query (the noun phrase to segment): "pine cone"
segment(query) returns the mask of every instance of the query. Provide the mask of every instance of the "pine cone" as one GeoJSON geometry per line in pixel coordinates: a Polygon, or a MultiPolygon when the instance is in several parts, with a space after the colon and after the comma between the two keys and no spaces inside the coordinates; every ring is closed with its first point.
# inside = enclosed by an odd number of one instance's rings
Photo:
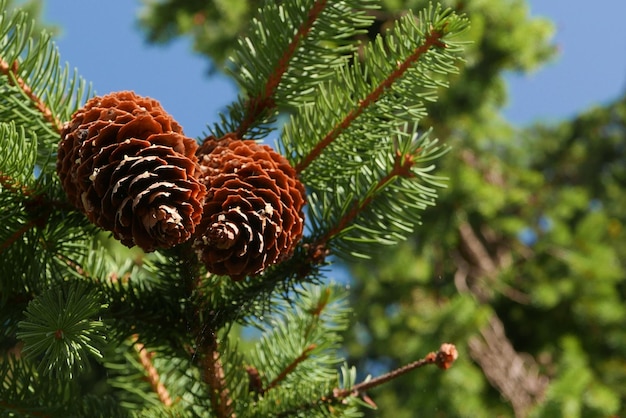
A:
{"type": "Polygon", "coordinates": [[[184,136],[181,128],[155,100],[137,96],[132,92],[124,91],[90,99],[83,108],[74,113],[70,122],[65,124],[58,149],[57,170],[64,189],[73,205],[84,212],[91,222],[113,233],[116,238],[129,247],[136,245],[148,252],[158,248],[168,248],[188,240],[201,220],[203,200],[207,189],[194,178],[198,167],[195,153],[198,147],[195,141],[184,136]]]}
{"type": "Polygon", "coordinates": [[[209,272],[229,276],[235,280],[240,280],[249,275],[259,274],[266,268],[289,257],[302,236],[303,228],[303,208],[305,201],[305,190],[288,161],[269,147],[250,140],[242,140],[229,136],[221,140],[209,139],[198,149],[199,162],[202,172],[199,179],[208,188],[203,211],[203,217],[195,243],[200,257],[209,272]]]}

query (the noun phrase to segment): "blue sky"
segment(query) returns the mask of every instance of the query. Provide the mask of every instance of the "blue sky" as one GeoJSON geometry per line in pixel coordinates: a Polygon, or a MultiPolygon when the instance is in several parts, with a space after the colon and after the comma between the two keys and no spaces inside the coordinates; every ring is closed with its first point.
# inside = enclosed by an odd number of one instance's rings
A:
{"type": "Polygon", "coordinates": [[[581,0],[529,0],[531,14],[546,17],[553,21],[556,27],[555,42],[560,52],[556,59],[533,74],[508,77],[509,85],[510,104],[504,111],[505,117],[519,124],[524,124],[534,121],[555,121],[572,116],[593,105],[599,105],[619,97],[626,92],[626,26],[623,21],[626,16],[626,0],[599,0],[592,2],[581,0]]]}
{"type": "MultiPolygon", "coordinates": [[[[147,46],[136,24],[135,17],[141,6],[139,1],[107,2],[88,0],[70,2],[66,0],[47,0],[45,4],[44,18],[49,22],[60,26],[63,31],[56,41],[63,61],[69,62],[86,80],[90,81],[98,94],[127,89],[159,100],[167,111],[183,126],[188,136],[199,137],[208,125],[217,121],[219,112],[236,97],[236,87],[224,76],[207,77],[207,63],[202,57],[193,56],[188,40],[180,40],[165,47],[147,46]]],[[[626,25],[622,22],[626,12],[626,0],[598,0],[592,6],[586,1],[530,0],[531,14],[548,17],[555,22],[557,30],[555,40],[561,53],[556,60],[535,73],[528,75],[509,75],[509,104],[503,111],[506,118],[516,124],[523,125],[535,121],[555,121],[569,117],[593,105],[601,104],[620,96],[626,89],[626,25]]]]}

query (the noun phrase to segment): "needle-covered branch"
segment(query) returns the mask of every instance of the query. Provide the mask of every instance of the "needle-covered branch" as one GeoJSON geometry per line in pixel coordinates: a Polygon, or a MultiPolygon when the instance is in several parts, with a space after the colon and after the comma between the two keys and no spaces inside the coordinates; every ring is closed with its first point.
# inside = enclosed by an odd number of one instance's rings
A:
{"type": "MultiPolygon", "coordinates": [[[[76,73],[71,74],[68,66],[61,66],[59,54],[47,33],[42,33],[35,37],[33,33],[35,26],[29,15],[23,11],[13,11],[3,6],[0,29],[0,78],[6,89],[0,100],[0,120],[5,121],[11,120],[37,134],[40,140],[53,145],[58,141],[58,134],[62,127],[62,122],[67,120],[83,99],[91,94],[85,83],[76,73]]],[[[42,154],[39,158],[49,158],[49,155],[42,154]]]]}
{"type": "Polygon", "coordinates": [[[134,341],[135,339],[134,347],[139,357],[140,362],[146,372],[147,378],[152,388],[157,395],[159,399],[164,405],[168,407],[172,405],[172,400],[168,391],[160,379],[159,374],[152,360],[154,353],[149,352],[143,344],[139,340],[138,336],[135,336],[134,341]]]}
{"type": "Polygon", "coordinates": [[[229,132],[236,133],[238,137],[258,138],[264,136],[278,109],[293,108],[311,100],[315,92],[315,88],[320,82],[333,76],[335,68],[345,62],[350,53],[357,49],[353,40],[356,35],[364,32],[365,28],[371,24],[372,18],[365,12],[377,6],[373,0],[350,0],[338,1],[316,0],[294,0],[287,2],[268,2],[253,20],[248,34],[240,43],[232,60],[230,72],[241,87],[244,96],[230,107],[228,116],[223,116],[223,122],[213,127],[213,136],[220,137],[229,132]]]}
{"type": "Polygon", "coordinates": [[[363,60],[355,60],[338,68],[336,77],[318,85],[314,102],[307,106],[302,106],[292,118],[281,139],[281,146],[285,155],[289,156],[307,184],[313,187],[321,187],[330,180],[349,176],[359,169],[362,164],[385,150],[379,143],[380,139],[399,129],[405,123],[416,124],[425,114],[425,102],[436,100],[438,89],[447,86],[446,76],[457,71],[460,58],[461,46],[453,39],[467,28],[467,21],[449,11],[436,7],[432,7],[416,16],[409,13],[398,21],[393,30],[363,50],[363,60]]]}
{"type": "Polygon", "coordinates": [[[432,48],[445,48],[446,46],[442,41],[443,34],[438,31],[433,30],[425,38],[423,43],[415,49],[416,50],[402,62],[399,62],[396,69],[380,82],[365,98],[358,101],[355,108],[353,109],[317,143],[313,149],[300,160],[296,166],[296,170],[300,172],[304,171],[313,161],[320,157],[323,151],[330,145],[346,130],[353,124],[355,120],[371,106],[381,99],[388,89],[390,89],[394,83],[404,76],[408,69],[420,59],[432,48]]]}
{"type": "Polygon", "coordinates": [[[53,115],[52,111],[44,101],[34,93],[32,89],[23,78],[19,76],[19,64],[17,60],[10,64],[0,58],[0,73],[6,75],[10,84],[19,88],[30,100],[48,123],[58,132],[60,132],[62,128],[61,122],[53,115]]]}
{"type": "Polygon", "coordinates": [[[453,344],[445,343],[440,346],[439,351],[429,353],[423,358],[411,363],[374,378],[369,378],[359,383],[352,383],[356,376],[355,369],[342,368],[342,378],[341,387],[336,387],[312,403],[298,405],[296,408],[285,411],[276,416],[284,418],[306,413],[312,413],[322,408],[344,407],[349,404],[358,400],[365,406],[376,408],[376,404],[367,396],[365,392],[380,386],[416,369],[429,365],[435,365],[443,370],[449,369],[459,356],[456,348],[453,344]]]}
{"type": "Polygon", "coordinates": [[[34,37],[25,12],[8,15],[5,0],[0,0],[0,85],[5,93],[0,99],[0,206],[7,211],[0,212],[0,322],[7,325],[0,333],[10,348],[22,344],[21,358],[0,359],[0,381],[12,402],[0,406],[26,413],[34,408],[72,416],[95,416],[91,411],[109,416],[169,414],[179,416],[272,417],[306,413],[306,417],[357,416],[361,393],[424,364],[450,365],[454,355],[437,354],[370,381],[355,384],[337,377],[343,359],[342,336],[348,328],[351,311],[343,288],[325,284],[327,256],[366,256],[382,244],[396,243],[411,233],[419,222],[419,211],[434,202],[438,182],[431,172],[443,151],[417,123],[424,114],[426,101],[433,100],[459,62],[459,46],[454,39],[466,26],[466,20],[434,6],[415,18],[409,14],[383,39],[361,49],[363,60],[357,59],[355,40],[372,22],[376,0],[303,0],[264,2],[230,67],[243,93],[200,148],[154,100],[123,91],[94,97],[81,107],[87,92],[83,81],[59,65],[59,55],[47,36],[34,37]],[[275,118],[280,110],[292,112],[277,149],[254,142],[278,127],[275,118]],[[83,378],[107,392],[96,400],[85,395],[75,407],[74,402],[83,378]],[[50,376],[65,382],[52,391],[31,382],[48,382],[50,376]],[[35,388],[32,398],[46,401],[29,403],[20,393],[22,387],[35,388]]]}

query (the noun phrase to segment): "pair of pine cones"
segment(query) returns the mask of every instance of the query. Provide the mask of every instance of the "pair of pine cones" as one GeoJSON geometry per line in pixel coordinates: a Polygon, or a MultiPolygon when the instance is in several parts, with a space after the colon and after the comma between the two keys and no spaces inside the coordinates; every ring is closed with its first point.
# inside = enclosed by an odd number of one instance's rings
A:
{"type": "Polygon", "coordinates": [[[302,236],[305,191],[294,170],[285,158],[267,146],[229,135],[221,139],[209,138],[199,147],[195,140],[185,137],[179,124],[153,99],[137,96],[134,92],[124,91],[90,99],[63,128],[58,150],[57,171],[64,189],[71,203],[85,214],[91,222],[110,232],[126,246],[139,246],[146,252],[168,248],[190,241],[209,272],[229,276],[235,280],[259,274],[266,268],[289,257],[302,236]]]}

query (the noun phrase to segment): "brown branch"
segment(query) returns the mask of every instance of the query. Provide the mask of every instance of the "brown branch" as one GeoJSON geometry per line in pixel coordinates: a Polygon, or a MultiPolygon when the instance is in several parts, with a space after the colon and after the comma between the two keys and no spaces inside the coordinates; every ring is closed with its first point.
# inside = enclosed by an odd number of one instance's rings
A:
{"type": "Polygon", "coordinates": [[[508,268],[512,262],[511,254],[498,239],[493,231],[486,226],[481,227],[481,237],[468,222],[463,222],[458,226],[461,246],[459,251],[452,253],[458,268],[455,274],[455,284],[459,291],[470,291],[482,303],[487,303],[491,297],[491,292],[496,289],[510,299],[518,303],[525,304],[530,303],[530,296],[504,283],[499,283],[496,279],[502,270],[508,268]],[[495,247],[495,255],[492,255],[486,244],[490,244],[495,247]],[[481,238],[485,239],[486,245],[481,238]]]}
{"type": "Polygon", "coordinates": [[[220,418],[236,418],[233,408],[233,401],[230,394],[225,377],[225,373],[218,348],[217,337],[214,333],[210,333],[209,341],[205,345],[200,347],[200,357],[202,369],[202,375],[203,381],[210,387],[210,399],[213,412],[220,418]]]}
{"type": "Polygon", "coordinates": [[[498,268],[491,256],[474,231],[471,225],[467,222],[464,222],[459,225],[459,232],[462,240],[472,260],[481,271],[490,278],[497,274],[498,268]]]}
{"type": "Polygon", "coordinates": [[[51,109],[47,105],[42,98],[36,95],[24,79],[19,76],[19,65],[17,60],[11,64],[1,58],[0,59],[0,72],[8,77],[9,83],[14,85],[20,89],[31,101],[35,105],[37,109],[43,116],[46,121],[50,123],[59,135],[62,129],[62,124],[53,114],[51,109]]]}
{"type": "Polygon", "coordinates": [[[361,115],[369,106],[378,101],[389,88],[404,75],[409,68],[433,47],[438,47],[442,48],[446,46],[441,40],[443,33],[433,30],[426,38],[423,44],[419,47],[405,60],[385,79],[364,99],[359,101],[358,106],[346,115],[344,119],[337,124],[295,167],[296,171],[300,173],[308,167],[323,151],[326,148],[337,139],[339,135],[351,125],[355,119],[361,115]]]}
{"type": "Polygon", "coordinates": [[[443,370],[449,369],[458,357],[458,352],[456,348],[453,344],[443,343],[437,352],[431,352],[423,358],[375,378],[357,384],[348,389],[335,388],[331,393],[310,404],[302,405],[296,410],[285,411],[277,416],[282,417],[290,416],[295,412],[301,412],[316,407],[321,404],[335,404],[342,403],[347,397],[362,397],[367,403],[374,404],[363,392],[386,383],[418,368],[433,364],[443,370]]]}
{"type": "Polygon", "coordinates": [[[298,29],[296,33],[279,60],[273,72],[269,77],[261,94],[255,97],[251,97],[247,102],[245,116],[239,127],[235,133],[238,138],[242,138],[257,118],[265,111],[273,109],[276,105],[273,97],[292,59],[302,40],[308,35],[323,9],[327,6],[328,0],[317,0],[311,9],[309,10],[307,18],[298,29]]]}
{"type": "Polygon", "coordinates": [[[349,396],[356,396],[363,392],[386,383],[413,370],[430,364],[434,364],[438,367],[444,370],[449,369],[458,357],[458,352],[456,348],[453,344],[443,343],[437,352],[431,352],[423,358],[375,378],[355,385],[351,388],[347,389],[334,389],[331,398],[335,401],[339,401],[349,396]]]}
{"type": "MultiPolygon", "coordinates": [[[[526,417],[533,406],[541,401],[548,383],[548,378],[540,373],[536,360],[530,355],[517,352],[506,335],[504,325],[497,315],[493,315],[486,326],[480,330],[480,336],[473,336],[469,342],[470,355],[481,368],[491,385],[500,392],[503,397],[511,403],[517,417],[526,417]]],[[[485,304],[492,298],[491,293],[498,285],[504,295],[519,303],[529,303],[529,296],[504,284],[497,282],[496,277],[511,264],[509,251],[503,250],[504,246],[493,231],[484,225],[480,234],[467,222],[459,224],[460,250],[453,255],[456,263],[455,283],[459,292],[468,292],[475,296],[479,302],[485,304]],[[488,246],[496,246],[496,251],[489,250],[488,246]]]]}
{"type": "Polygon", "coordinates": [[[140,362],[146,372],[148,380],[153,390],[157,395],[162,404],[168,407],[172,405],[172,400],[168,391],[160,380],[159,374],[151,359],[154,357],[154,353],[148,352],[143,344],[139,342],[138,335],[134,334],[133,339],[135,342],[133,346],[138,353],[140,362]]]}

